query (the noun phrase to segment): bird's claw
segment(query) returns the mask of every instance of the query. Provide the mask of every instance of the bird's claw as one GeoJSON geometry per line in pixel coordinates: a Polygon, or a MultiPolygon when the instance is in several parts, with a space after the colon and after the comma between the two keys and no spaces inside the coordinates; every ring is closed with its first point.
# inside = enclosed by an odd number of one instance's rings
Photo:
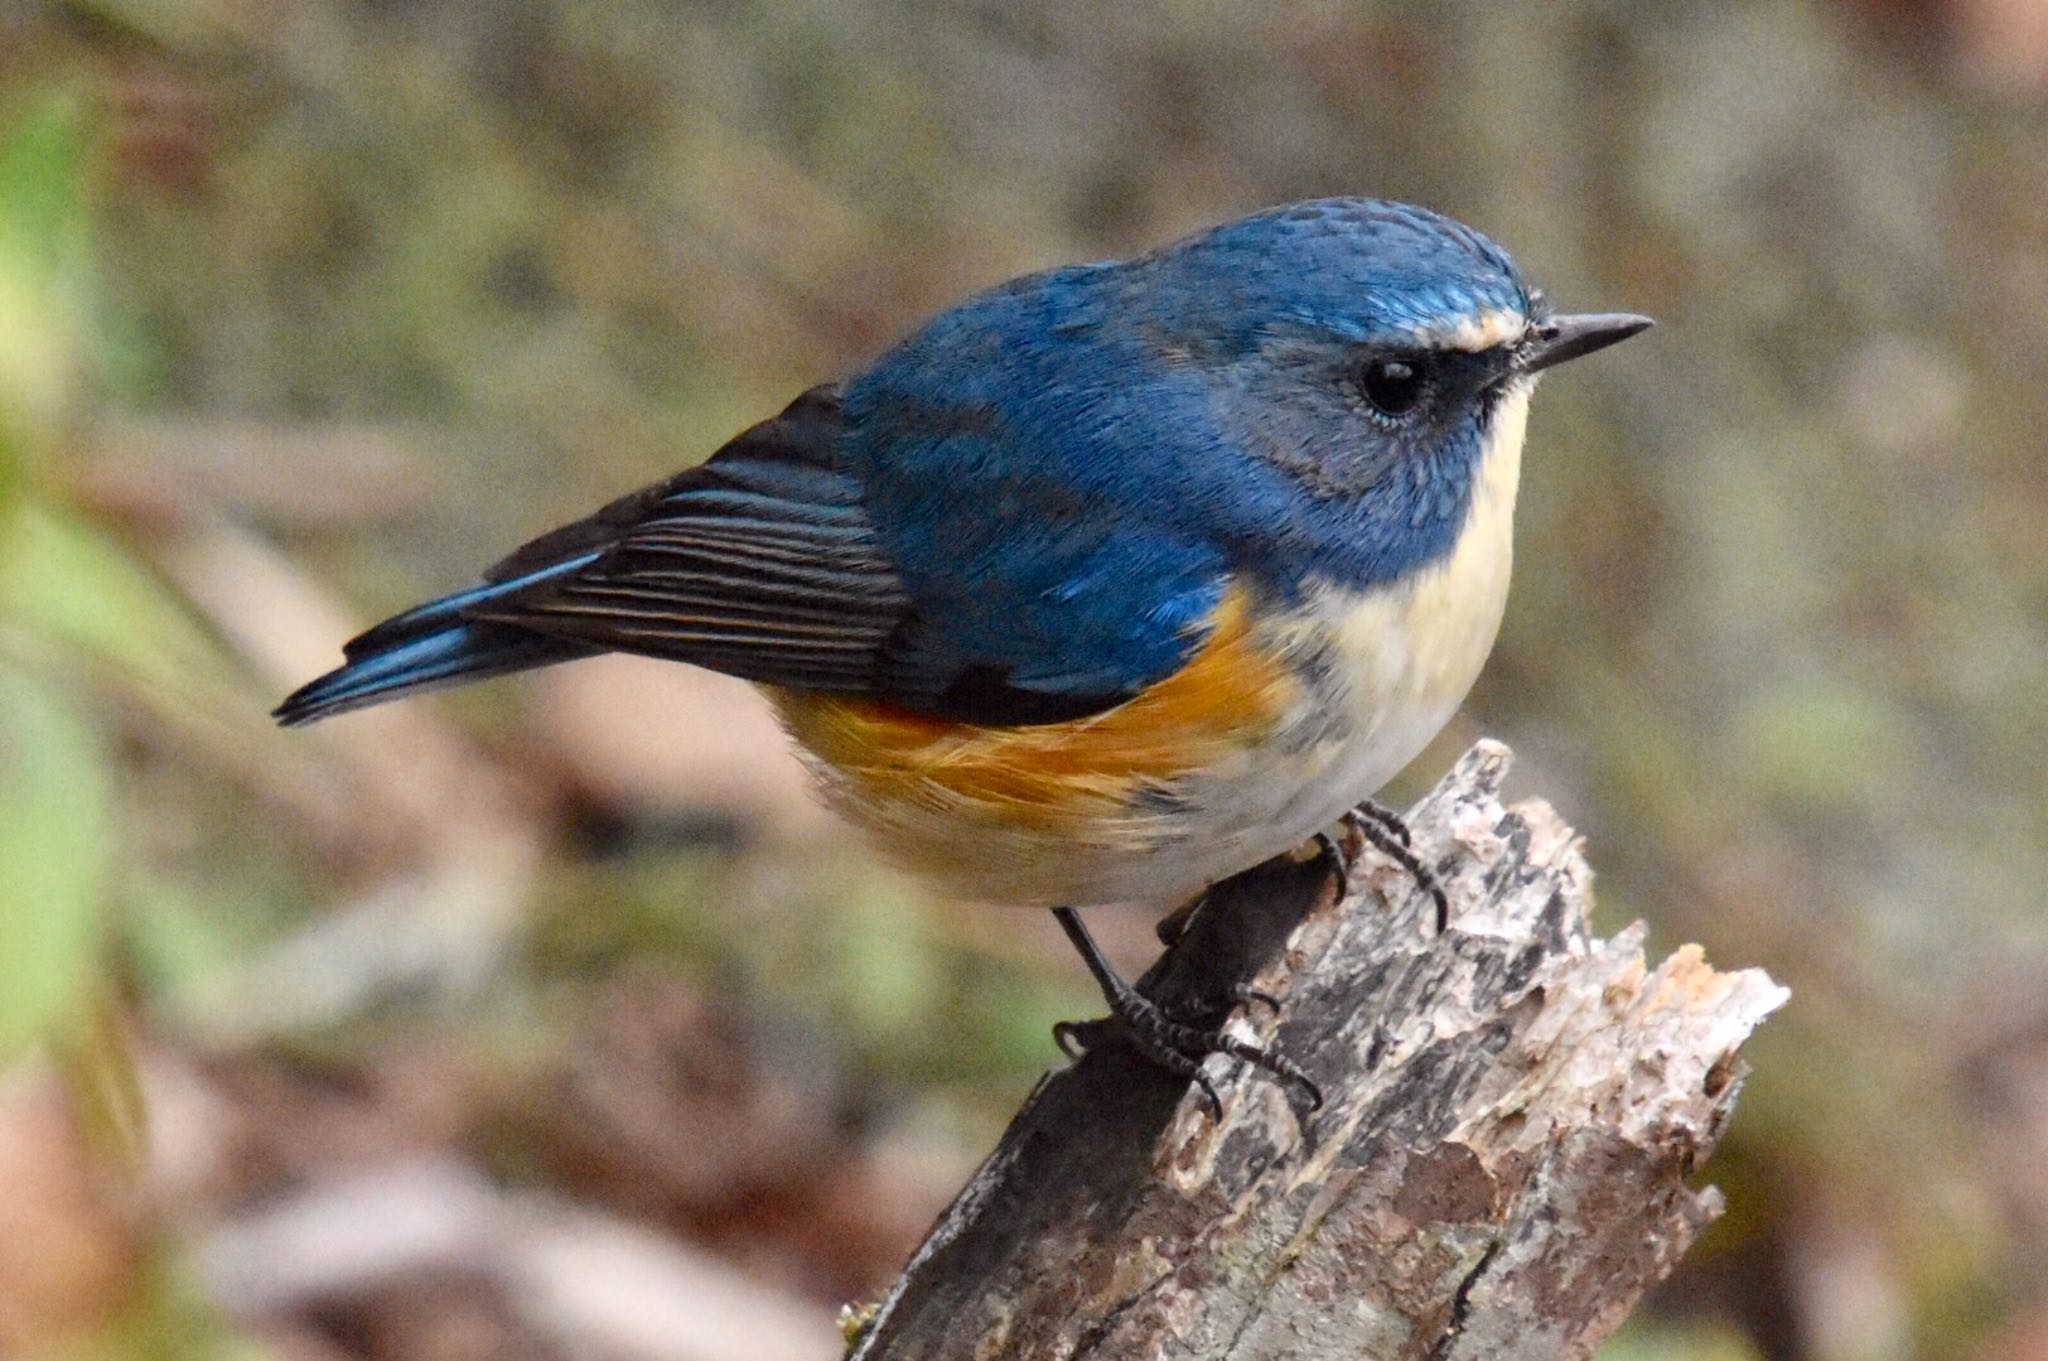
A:
{"type": "MultiPolygon", "coordinates": [[[[1116,1003],[1111,1018],[1061,1022],[1053,1026],[1055,1042],[1071,1058],[1077,1059],[1115,1029],[1149,1062],[1196,1085],[1213,1118],[1222,1119],[1221,1097],[1201,1065],[1210,1054],[1223,1053],[1262,1070],[1301,1093],[1310,1111],[1320,1108],[1324,1099],[1321,1089],[1297,1064],[1276,1052],[1229,1035],[1224,1030],[1186,1024],[1171,1017],[1157,1004],[1132,990],[1116,1003]]],[[[1264,1003],[1278,1011],[1278,1001],[1271,994],[1242,985],[1232,992],[1240,1001],[1264,1003]]]]}
{"type": "Polygon", "coordinates": [[[1314,836],[1319,856],[1327,868],[1335,888],[1334,901],[1340,903],[1349,896],[1352,858],[1338,838],[1325,831],[1319,831],[1314,836]]]}
{"type": "Polygon", "coordinates": [[[1078,1061],[1106,1034],[1109,1024],[1107,1017],[1076,1021],[1061,1021],[1054,1024],[1053,1033],[1056,1045],[1068,1059],[1078,1061]]]}
{"type": "MultiPolygon", "coordinates": [[[[1368,799],[1346,814],[1344,820],[1346,825],[1357,830],[1367,842],[1402,868],[1431,899],[1434,905],[1436,933],[1441,934],[1448,928],[1449,906],[1447,894],[1437,874],[1415,854],[1411,830],[1399,814],[1368,799]]],[[[1348,886],[1348,869],[1339,853],[1335,858],[1338,867],[1340,898],[1348,886]]],[[[1318,835],[1326,847],[1336,850],[1336,841],[1325,832],[1318,835]]]]}
{"type": "Polygon", "coordinates": [[[1276,1017],[1280,1009],[1280,1003],[1277,996],[1265,990],[1256,988],[1248,984],[1238,984],[1232,988],[1231,995],[1234,1002],[1248,1006],[1254,1004],[1263,1005],[1276,1017]]]}
{"type": "Polygon", "coordinates": [[[1412,847],[1413,841],[1412,832],[1405,820],[1398,812],[1370,798],[1353,807],[1350,811],[1355,818],[1371,821],[1383,829],[1404,847],[1412,847]]]}

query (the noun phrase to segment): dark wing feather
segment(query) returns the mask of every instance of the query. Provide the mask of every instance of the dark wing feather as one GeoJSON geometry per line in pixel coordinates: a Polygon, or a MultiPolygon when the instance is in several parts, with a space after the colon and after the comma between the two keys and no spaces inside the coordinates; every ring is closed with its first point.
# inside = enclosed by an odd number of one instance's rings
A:
{"type": "Polygon", "coordinates": [[[830,387],[808,391],[779,416],[738,436],[702,466],[613,503],[589,518],[535,539],[489,571],[487,580],[511,582],[545,571],[550,564],[597,552],[581,569],[536,577],[532,585],[480,601],[469,617],[511,625],[568,641],[690,662],[756,681],[829,691],[866,692],[873,688],[876,659],[911,608],[906,592],[860,504],[860,487],[839,459],[839,400],[830,387]]]}
{"type": "Polygon", "coordinates": [[[1223,580],[1212,551],[1119,516],[1091,515],[1065,480],[1041,476],[1046,459],[960,458],[993,435],[970,420],[900,431],[878,420],[880,448],[849,433],[837,389],[821,386],[730,442],[705,463],[531,541],[489,570],[481,585],[429,602],[377,625],[347,645],[345,665],[302,688],[279,707],[279,720],[296,724],[428,689],[615,650],[692,663],[750,680],[818,692],[871,696],[919,712],[978,723],[1035,724],[1074,718],[1116,705],[1179,664],[1204,635],[1223,580]]]}

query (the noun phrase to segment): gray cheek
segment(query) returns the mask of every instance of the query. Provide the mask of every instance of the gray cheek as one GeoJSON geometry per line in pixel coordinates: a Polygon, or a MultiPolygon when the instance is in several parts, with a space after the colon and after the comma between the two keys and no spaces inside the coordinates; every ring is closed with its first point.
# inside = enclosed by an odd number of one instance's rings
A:
{"type": "Polygon", "coordinates": [[[1285,472],[1309,494],[1320,499],[1355,499],[1385,482],[1404,457],[1401,437],[1377,426],[1359,399],[1339,387],[1341,379],[1321,371],[1278,371],[1246,376],[1222,397],[1219,419],[1248,452],[1285,472]]]}

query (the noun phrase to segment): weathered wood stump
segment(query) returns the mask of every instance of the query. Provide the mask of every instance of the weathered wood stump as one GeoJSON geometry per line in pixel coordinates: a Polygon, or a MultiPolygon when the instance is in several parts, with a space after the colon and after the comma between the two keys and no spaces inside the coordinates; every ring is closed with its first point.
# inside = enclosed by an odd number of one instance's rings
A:
{"type": "Polygon", "coordinates": [[[1716,974],[1690,946],[1649,970],[1638,926],[1601,941],[1589,929],[1590,873],[1572,833],[1544,803],[1500,804],[1507,749],[1481,742],[1408,817],[1418,853],[1442,875],[1452,906],[1450,931],[1437,937],[1428,900],[1399,869],[1366,851],[1340,903],[1321,865],[1273,863],[1218,887],[1143,984],[1154,997],[1184,1011],[1221,1013],[1246,983],[1281,999],[1277,1020],[1258,1002],[1237,1006],[1231,1025],[1300,1061],[1328,1096],[1320,1111],[1296,1111],[1285,1088],[1229,1059],[1209,1060],[1225,1109],[1219,1123],[1194,1092],[1110,1041],[1041,1083],[993,1153],[936,1226],[851,1352],[856,1361],[1201,1358],[1205,1361],[1587,1357],[1720,1211],[1718,1193],[1686,1184],[1727,1124],[1743,1072],[1736,1047],[1788,994],[1758,970],[1716,974]]]}

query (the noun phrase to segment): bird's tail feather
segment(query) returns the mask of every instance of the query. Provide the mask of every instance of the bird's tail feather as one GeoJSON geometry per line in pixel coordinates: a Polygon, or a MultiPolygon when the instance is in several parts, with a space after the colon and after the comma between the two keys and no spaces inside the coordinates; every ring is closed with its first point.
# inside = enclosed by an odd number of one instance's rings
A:
{"type": "Polygon", "coordinates": [[[594,553],[504,582],[495,582],[433,601],[380,623],[344,646],[345,664],[305,685],[284,700],[272,714],[281,725],[296,726],[399,697],[588,656],[601,649],[572,641],[553,638],[509,624],[464,617],[473,608],[587,564],[594,553]]]}

